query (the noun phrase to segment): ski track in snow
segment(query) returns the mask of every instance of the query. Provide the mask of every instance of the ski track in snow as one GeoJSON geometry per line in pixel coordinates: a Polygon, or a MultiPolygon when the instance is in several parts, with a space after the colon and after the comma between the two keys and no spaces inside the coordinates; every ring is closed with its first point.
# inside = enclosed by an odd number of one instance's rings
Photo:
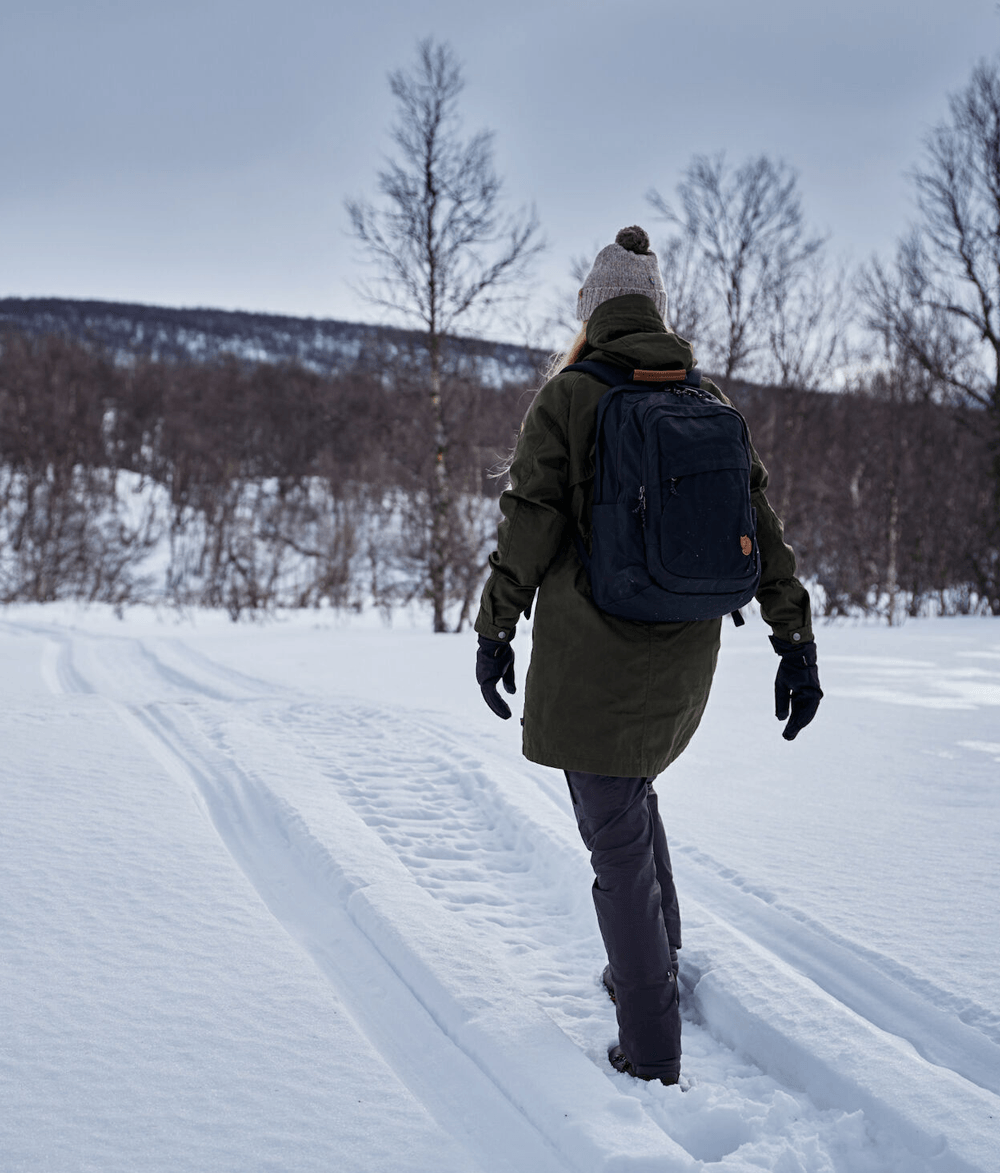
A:
{"type": "MultiPolygon", "coordinates": [[[[345,1000],[360,1029],[444,1129],[461,1140],[487,1170],[647,1169],[717,1168],[912,1173],[988,1169],[946,1147],[863,1090],[809,1099],[810,1063],[768,1074],[768,1051],[749,1037],[734,1044],[726,999],[741,995],[739,985],[718,991],[708,980],[717,959],[688,950],[682,956],[687,1094],[607,1074],[606,1046],[614,1037],[613,1013],[596,980],[603,959],[589,895],[591,874],[559,787],[503,762],[485,764],[473,751],[475,740],[398,709],[349,701],[321,702],[215,663],[180,639],[147,640],[35,626],[42,644],[40,672],[51,692],[95,694],[114,706],[126,727],[201,804],[233,858],[271,911],[345,1000]],[[621,1123],[648,1146],[629,1160],[589,1135],[572,1135],[546,1117],[545,1072],[528,1072],[531,1058],[505,1054],[502,1036],[468,1034],[469,1012],[439,973],[448,960],[393,919],[392,906],[363,900],[368,887],[333,853],[334,797],[353,812],[420,891],[461,927],[476,958],[496,958],[513,981],[511,1006],[536,1006],[590,1062],[576,1091],[594,1091],[590,1071],[600,1073],[620,1104],[621,1123]],[[383,990],[399,1012],[390,1023],[371,1006],[370,989],[383,990]],[[458,1075],[465,1094],[461,1105],[448,1094],[458,1075]],[[661,1130],[666,1148],[658,1152],[648,1126],[661,1130]],[[538,1108],[517,1087],[534,1087],[538,1108]],[[720,1070],[730,1086],[712,1086],[720,1070]]],[[[679,844],[686,866],[685,906],[689,921],[718,922],[834,1000],[846,1012],[987,1093],[1000,1094],[1000,1046],[930,984],[875,953],[866,953],[751,886],[705,853],[679,844]]],[[[592,1096],[593,1119],[607,1125],[608,1104],[592,1096]]]]}
{"type": "Polygon", "coordinates": [[[558,842],[508,804],[484,764],[447,737],[426,732],[426,726],[398,713],[366,706],[344,707],[335,723],[325,708],[309,704],[271,717],[268,723],[276,735],[283,730],[338,782],[339,791],[366,823],[397,856],[417,883],[467,924],[502,944],[528,987],[553,1009],[577,991],[573,971],[588,973],[593,966],[593,940],[575,941],[570,933],[556,956],[548,957],[551,922],[583,911],[592,916],[588,889],[592,878],[584,860],[568,875],[558,842]]]}
{"type": "Polygon", "coordinates": [[[296,815],[272,793],[216,753],[164,705],[153,704],[133,716],[160,744],[158,755],[167,767],[196,788],[231,854],[279,921],[306,948],[326,977],[347,999],[353,1016],[393,1069],[450,1135],[460,1137],[472,1151],[490,1155],[484,1166],[506,1171],[537,1169],[544,1173],[568,1168],[474,1061],[457,1047],[398,972],[388,964],[343,904],[344,890],[296,815]],[[390,1022],[369,1006],[373,986],[397,1008],[390,1022]],[[449,1093],[454,1078],[461,1079],[467,1098],[458,1105],[449,1093]]]}
{"type": "Polygon", "coordinates": [[[697,865],[695,871],[685,871],[686,894],[733,924],[873,1025],[909,1042],[917,1052],[933,1064],[948,1068],[984,1089],[1000,1096],[1000,1046],[992,1035],[963,1020],[970,1011],[928,980],[922,980],[874,951],[863,951],[799,912],[776,905],[766,892],[757,892],[735,872],[694,848],[679,845],[675,851],[697,865]]]}
{"type": "MultiPolygon", "coordinates": [[[[136,704],[112,699],[122,721],[182,785],[190,788],[211,818],[226,847],[276,917],[305,948],[338,991],[347,992],[351,1010],[364,1033],[448,1133],[461,1138],[472,1152],[484,1153],[483,1168],[505,1173],[528,1169],[556,1173],[570,1168],[487,1076],[452,1041],[350,916],[335,883],[317,873],[308,842],[303,850],[295,843],[298,819],[269,789],[243,774],[231,760],[222,760],[179,713],[177,700],[136,704]],[[371,989],[378,988],[399,1010],[390,1023],[369,1010],[371,989]],[[457,1075],[466,1093],[458,1105],[449,1092],[457,1075]]],[[[77,667],[78,658],[115,693],[183,694],[186,711],[199,701],[245,702],[275,690],[264,683],[217,668],[176,641],[167,651],[194,666],[191,675],[134,639],[75,640],[56,630],[45,633],[41,672],[52,692],[91,694],[99,690],[77,667]]]]}

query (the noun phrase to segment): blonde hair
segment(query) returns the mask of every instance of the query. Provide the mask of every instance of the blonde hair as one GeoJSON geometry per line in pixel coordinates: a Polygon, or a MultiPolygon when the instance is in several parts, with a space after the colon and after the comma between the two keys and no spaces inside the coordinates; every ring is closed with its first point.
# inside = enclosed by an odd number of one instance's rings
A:
{"type": "MultiPolygon", "coordinates": [[[[565,352],[554,354],[543,373],[541,384],[532,397],[522,420],[519,436],[524,426],[524,421],[543,386],[562,370],[578,360],[586,344],[587,322],[584,320],[579,331],[565,352]]],[[[517,449],[512,447],[505,458],[490,474],[498,479],[508,476],[517,449]]]]}
{"type": "Polygon", "coordinates": [[[567,366],[577,361],[586,343],[587,323],[584,320],[579,331],[565,352],[555,354],[544,372],[542,381],[543,385],[567,366]]]}

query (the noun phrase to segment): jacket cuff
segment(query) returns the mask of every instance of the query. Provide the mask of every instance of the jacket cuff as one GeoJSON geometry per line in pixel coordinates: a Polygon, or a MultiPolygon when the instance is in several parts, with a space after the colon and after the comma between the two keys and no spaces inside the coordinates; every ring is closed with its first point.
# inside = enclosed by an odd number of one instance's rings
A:
{"type": "Polygon", "coordinates": [[[516,632],[516,623],[497,624],[490,621],[484,616],[480,614],[475,623],[474,628],[477,633],[489,639],[501,642],[509,642],[514,639],[516,632]]]}
{"type": "Polygon", "coordinates": [[[773,637],[795,647],[814,640],[814,636],[809,623],[795,628],[783,626],[772,626],[773,637]]]}

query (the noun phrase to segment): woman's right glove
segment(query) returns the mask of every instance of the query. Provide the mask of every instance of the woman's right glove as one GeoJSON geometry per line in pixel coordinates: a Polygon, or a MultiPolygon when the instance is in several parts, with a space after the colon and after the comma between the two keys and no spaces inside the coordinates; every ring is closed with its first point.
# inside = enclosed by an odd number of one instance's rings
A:
{"type": "Polygon", "coordinates": [[[511,710],[505,701],[499,697],[496,685],[502,679],[505,690],[512,695],[516,690],[514,671],[514,654],[509,641],[504,642],[492,640],[480,635],[476,666],[476,678],[481,687],[482,694],[487,704],[494,713],[503,719],[510,719],[511,710]]]}
{"type": "Polygon", "coordinates": [[[783,738],[790,741],[814,718],[823,695],[818,676],[816,644],[811,640],[797,645],[770,635],[770,642],[781,658],[775,681],[775,712],[778,720],[789,718],[782,734],[783,738]]]}

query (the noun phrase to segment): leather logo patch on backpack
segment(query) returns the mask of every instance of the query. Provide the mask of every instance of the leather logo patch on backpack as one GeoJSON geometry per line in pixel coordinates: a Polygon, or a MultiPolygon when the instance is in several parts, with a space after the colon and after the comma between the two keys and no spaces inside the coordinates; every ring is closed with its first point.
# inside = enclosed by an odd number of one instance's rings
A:
{"type": "Polygon", "coordinates": [[[742,552],[745,556],[749,556],[752,551],[752,543],[750,538],[746,535],[742,535],[740,538],[740,544],[742,552]]]}

